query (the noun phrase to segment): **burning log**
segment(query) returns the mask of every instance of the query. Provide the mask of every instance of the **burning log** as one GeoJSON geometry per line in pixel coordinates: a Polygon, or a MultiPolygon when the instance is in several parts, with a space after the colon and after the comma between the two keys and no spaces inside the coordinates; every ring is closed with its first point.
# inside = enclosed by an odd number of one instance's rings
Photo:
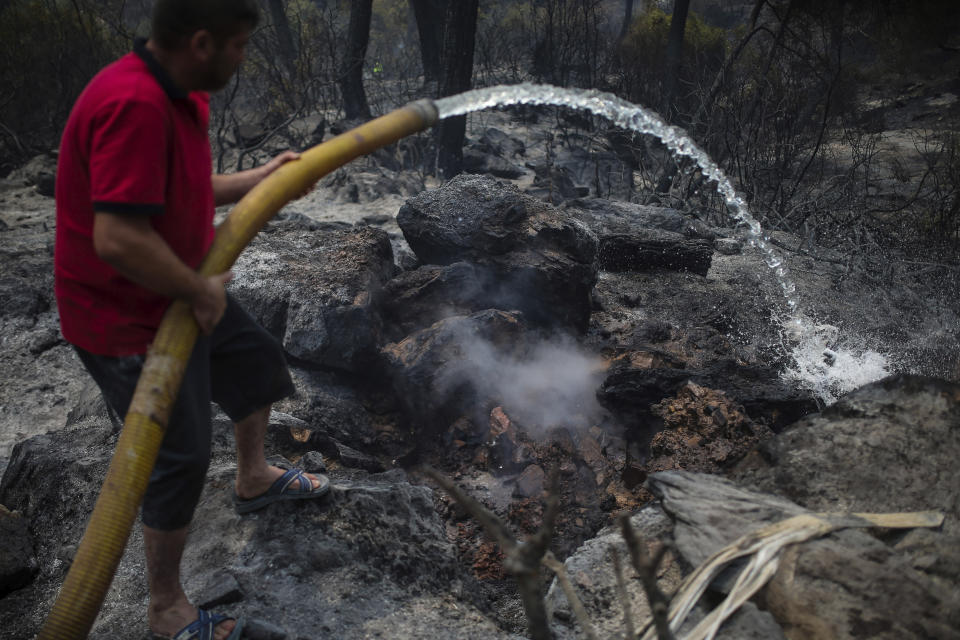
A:
{"type": "Polygon", "coordinates": [[[598,258],[600,268],[607,271],[619,272],[624,271],[647,271],[657,269],[691,272],[705,277],[711,265],[713,250],[713,242],[705,239],[690,239],[673,232],[651,229],[642,229],[629,234],[611,234],[600,239],[598,258]]]}

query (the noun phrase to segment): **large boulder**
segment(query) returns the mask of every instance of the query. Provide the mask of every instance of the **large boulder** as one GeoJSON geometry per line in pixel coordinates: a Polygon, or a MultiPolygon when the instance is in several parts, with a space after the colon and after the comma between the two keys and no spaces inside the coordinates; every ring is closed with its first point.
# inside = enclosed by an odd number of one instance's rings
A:
{"type": "Polygon", "coordinates": [[[960,469],[960,385],[929,378],[906,375],[896,375],[866,386],[842,398],[821,412],[805,418],[762,446],[756,455],[742,465],[737,477],[761,490],[779,493],[811,510],[839,509],[854,511],[909,511],[936,509],[949,514],[943,532],[960,536],[960,469]]]}
{"type": "Polygon", "coordinates": [[[486,291],[490,279],[486,270],[470,262],[459,262],[448,265],[425,265],[413,270],[402,272],[385,284],[382,297],[382,311],[385,333],[396,341],[416,331],[425,328],[442,319],[454,315],[464,315],[493,306],[486,291]]]}
{"type": "Polygon", "coordinates": [[[811,510],[838,510],[864,512],[936,510],[947,514],[942,531],[916,530],[897,540],[896,548],[911,559],[911,565],[938,582],[944,593],[960,594],[960,469],[956,462],[960,455],[960,384],[909,375],[898,375],[870,384],[844,397],[820,413],[807,417],[760,447],[756,455],[742,461],[735,474],[739,480],[761,490],[783,495],[811,510]]]}
{"type": "Polygon", "coordinates": [[[296,360],[319,366],[357,372],[369,364],[377,352],[382,323],[376,307],[376,298],[382,286],[393,274],[394,266],[390,242],[384,231],[370,227],[360,227],[347,231],[318,232],[295,224],[288,224],[258,236],[238,261],[230,291],[261,324],[281,341],[286,352],[296,360]]]}
{"type": "Polygon", "coordinates": [[[424,263],[448,264],[462,260],[475,261],[527,248],[562,250],[569,254],[571,259],[588,263],[595,257],[595,239],[585,228],[554,208],[523,196],[514,186],[483,176],[459,175],[438,189],[420,195],[407,202],[398,213],[398,222],[410,246],[424,263]]]}
{"type": "MultiPolygon", "coordinates": [[[[945,588],[887,536],[879,538],[862,529],[844,529],[788,547],[782,554],[779,569],[765,590],[761,601],[790,638],[945,638],[960,638],[960,591],[945,588]]],[[[648,486],[674,521],[673,538],[677,550],[691,566],[699,566],[713,554],[747,533],[809,511],[786,499],[745,489],[718,477],[673,470],[651,476],[648,486]]],[[[734,586],[734,574],[722,573],[710,588],[724,594],[734,586]]],[[[829,511],[847,511],[843,505],[830,504],[829,511]]]]}
{"type": "Polygon", "coordinates": [[[582,225],[551,206],[523,195],[514,187],[483,176],[460,175],[441,188],[412,198],[400,210],[397,219],[406,240],[422,263],[441,265],[466,262],[476,265],[483,275],[480,283],[484,298],[492,307],[522,311],[532,324],[583,332],[590,320],[590,292],[596,280],[596,238],[582,225]]]}

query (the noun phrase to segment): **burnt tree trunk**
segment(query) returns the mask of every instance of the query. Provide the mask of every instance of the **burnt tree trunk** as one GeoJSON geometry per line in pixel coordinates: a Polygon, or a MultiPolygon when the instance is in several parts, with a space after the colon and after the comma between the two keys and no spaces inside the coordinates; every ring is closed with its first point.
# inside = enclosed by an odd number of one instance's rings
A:
{"type": "Polygon", "coordinates": [[[414,12],[418,32],[425,85],[438,82],[440,73],[440,51],[443,32],[444,8],[440,0],[409,0],[414,12]]]}
{"type": "Polygon", "coordinates": [[[284,0],[269,0],[268,4],[272,22],[277,39],[281,59],[284,69],[291,79],[295,75],[297,51],[284,7],[284,0]]]}
{"type": "MultiPolygon", "coordinates": [[[[470,89],[472,76],[476,27],[477,23],[479,0],[447,0],[445,15],[443,44],[441,52],[441,69],[438,92],[439,97],[457,94],[470,89]]],[[[462,150],[465,134],[466,116],[444,119],[437,128],[438,168],[441,177],[448,179],[460,173],[462,169],[462,150]]]]}
{"type": "Polygon", "coordinates": [[[624,39],[628,32],[633,18],[634,0],[625,0],[624,17],[618,37],[618,42],[620,42],[624,39]]]}
{"type": "MultiPolygon", "coordinates": [[[[679,82],[680,67],[685,28],[689,7],[690,0],[675,0],[666,49],[663,87],[661,113],[668,122],[676,121],[677,111],[674,106],[674,100],[679,82]]],[[[668,193],[678,171],[680,158],[674,165],[660,178],[655,188],[658,193],[668,193]]]]}
{"type": "Polygon", "coordinates": [[[675,0],[668,38],[665,57],[665,74],[662,113],[670,121],[674,121],[673,101],[678,84],[685,28],[689,9],[690,0],[675,0]]]}
{"type": "Polygon", "coordinates": [[[368,119],[371,115],[363,84],[363,67],[369,39],[373,0],[353,0],[351,6],[347,47],[340,74],[340,85],[346,119],[368,119]]]}

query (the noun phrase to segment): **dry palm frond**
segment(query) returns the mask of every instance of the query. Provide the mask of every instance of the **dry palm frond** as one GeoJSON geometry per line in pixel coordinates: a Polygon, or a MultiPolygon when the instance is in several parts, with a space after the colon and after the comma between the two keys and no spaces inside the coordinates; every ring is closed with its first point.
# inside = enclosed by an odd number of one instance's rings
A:
{"type": "MultiPolygon", "coordinates": [[[[680,628],[695,605],[714,578],[732,561],[742,557],[751,556],[724,601],[710,612],[683,640],[712,640],[723,622],[760,589],[777,571],[782,551],[785,547],[825,535],[838,529],[857,527],[906,528],[923,527],[939,527],[945,518],[940,512],[924,512],[881,514],[802,514],[747,534],[716,553],[685,579],[671,603],[669,615],[670,629],[674,632],[680,628]]],[[[641,640],[653,640],[657,637],[655,628],[648,628],[641,640]]]]}

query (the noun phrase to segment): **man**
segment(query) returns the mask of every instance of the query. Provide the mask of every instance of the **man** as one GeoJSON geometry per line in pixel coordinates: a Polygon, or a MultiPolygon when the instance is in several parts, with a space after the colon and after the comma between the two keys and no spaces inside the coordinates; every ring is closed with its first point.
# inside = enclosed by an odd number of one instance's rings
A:
{"type": "Polygon", "coordinates": [[[63,133],[56,186],[57,216],[55,284],[62,331],[100,387],[111,408],[122,417],[129,406],[146,351],[171,299],[188,301],[202,333],[193,351],[143,503],[142,516],[150,595],[148,618],[152,633],[162,638],[236,638],[241,634],[239,621],[197,610],[188,600],[180,583],[179,568],[189,524],[201,492],[210,456],[210,400],[217,402],[234,422],[238,459],[234,503],[239,514],[254,510],[281,499],[317,498],[328,491],[328,479],[296,471],[285,472],[266,463],[263,442],[271,405],[295,391],[280,346],[224,292],[230,272],[202,278],[195,270],[212,243],[214,206],[236,201],[279,166],[299,156],[288,151],[259,168],[228,175],[213,175],[208,136],[209,92],[223,88],[242,61],[247,40],[258,19],[257,0],[157,0],[149,41],[138,41],[133,51],[100,72],[79,97],[63,133]]]}

